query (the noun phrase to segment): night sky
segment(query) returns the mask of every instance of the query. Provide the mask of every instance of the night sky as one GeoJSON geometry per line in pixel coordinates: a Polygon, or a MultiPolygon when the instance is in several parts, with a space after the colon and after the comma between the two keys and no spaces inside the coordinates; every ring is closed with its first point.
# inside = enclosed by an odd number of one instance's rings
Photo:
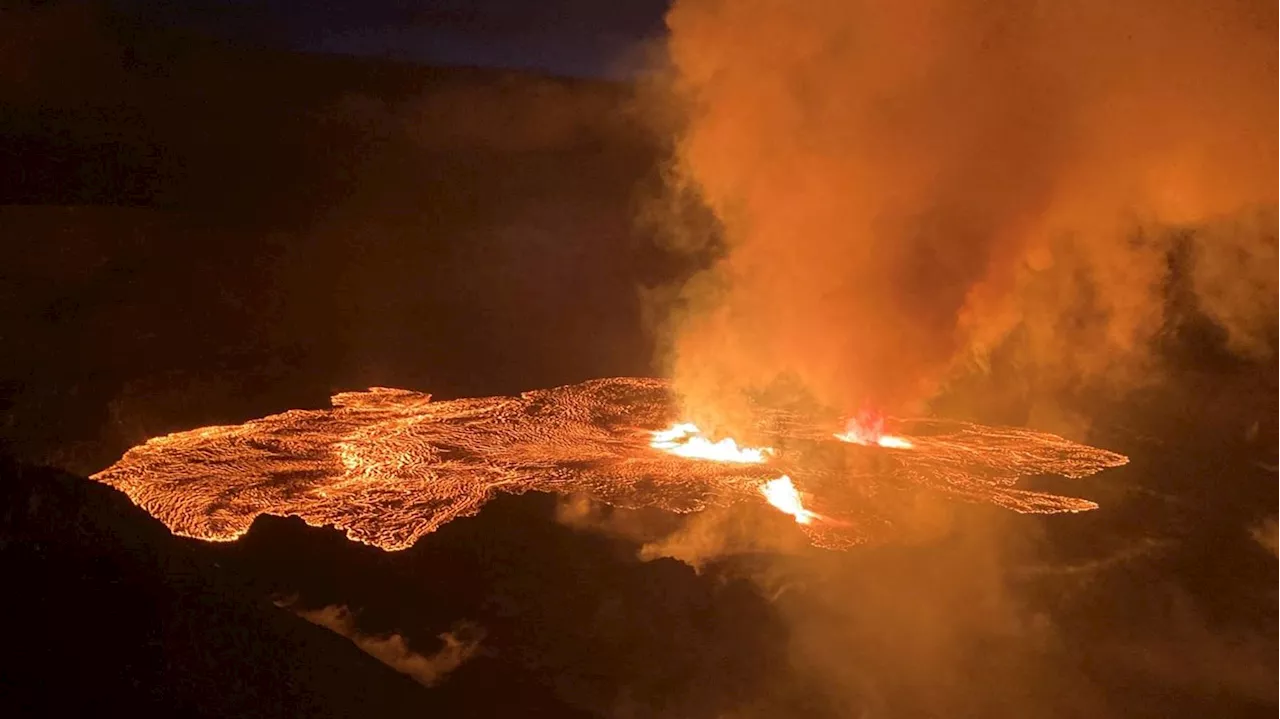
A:
{"type": "Polygon", "coordinates": [[[625,75],[635,67],[634,51],[646,42],[661,36],[667,3],[662,0],[549,0],[541,3],[524,0],[365,0],[313,3],[300,0],[267,0],[263,2],[199,0],[171,4],[160,0],[114,0],[114,6],[147,21],[170,25],[242,43],[319,53],[383,57],[427,64],[535,69],[559,75],[601,77],[625,75]]]}

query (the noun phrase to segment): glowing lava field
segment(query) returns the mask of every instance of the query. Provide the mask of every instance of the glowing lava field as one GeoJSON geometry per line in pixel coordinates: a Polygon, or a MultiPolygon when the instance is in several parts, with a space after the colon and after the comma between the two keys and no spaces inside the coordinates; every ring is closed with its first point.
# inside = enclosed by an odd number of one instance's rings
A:
{"type": "Polygon", "coordinates": [[[1128,462],[1124,456],[1035,431],[940,420],[902,421],[889,436],[880,427],[857,429],[777,410],[760,409],[752,435],[767,439],[767,446],[740,447],[733,439],[706,437],[680,418],[669,383],[653,378],[612,378],[509,396],[437,401],[419,392],[380,388],[334,395],[331,409],[288,411],[237,425],[207,427],[150,439],[93,478],[119,489],[178,534],[213,541],[233,540],[247,531],[258,514],[297,516],[313,526],[333,525],[355,540],[389,550],[403,549],[455,518],[474,514],[497,493],[545,492],[582,495],[617,507],[653,507],[683,513],[741,502],[766,502],[791,515],[816,546],[838,550],[890,532],[883,508],[906,493],[924,491],[1027,513],[1078,512],[1097,507],[1090,501],[1014,488],[1019,477],[1053,474],[1077,479],[1128,462]]]}

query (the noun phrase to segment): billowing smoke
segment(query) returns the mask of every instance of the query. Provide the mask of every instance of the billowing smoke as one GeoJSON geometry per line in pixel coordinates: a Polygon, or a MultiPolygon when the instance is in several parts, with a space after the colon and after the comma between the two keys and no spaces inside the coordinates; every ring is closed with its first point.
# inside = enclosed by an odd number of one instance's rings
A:
{"type": "Polygon", "coordinates": [[[667,187],[711,211],[710,229],[673,228],[682,241],[716,256],[709,269],[686,283],[672,312],[671,368],[695,415],[728,411],[725,392],[790,378],[824,401],[850,411],[867,404],[908,412],[960,377],[986,371],[997,358],[1049,392],[1094,380],[1127,381],[1151,374],[1152,343],[1173,320],[1170,296],[1185,286],[1194,298],[1193,308],[1225,329],[1227,347],[1256,354],[1274,351],[1276,295],[1276,6],[1268,2],[941,0],[824,2],[677,0],[669,14],[670,93],[679,117],[667,187]]]}
{"type": "Polygon", "coordinates": [[[1250,529],[1250,534],[1260,546],[1273,555],[1280,555],[1280,524],[1274,516],[1260,522],[1250,529]]]}
{"type": "Polygon", "coordinates": [[[439,636],[442,644],[439,650],[429,655],[419,653],[410,648],[405,638],[399,634],[377,635],[367,634],[359,629],[351,612],[345,605],[331,605],[316,609],[304,609],[294,606],[291,600],[279,600],[277,605],[291,610],[307,621],[326,628],[350,640],[363,651],[396,671],[406,675],[425,686],[433,686],[462,664],[475,655],[479,649],[482,635],[475,626],[462,625],[439,636]]]}

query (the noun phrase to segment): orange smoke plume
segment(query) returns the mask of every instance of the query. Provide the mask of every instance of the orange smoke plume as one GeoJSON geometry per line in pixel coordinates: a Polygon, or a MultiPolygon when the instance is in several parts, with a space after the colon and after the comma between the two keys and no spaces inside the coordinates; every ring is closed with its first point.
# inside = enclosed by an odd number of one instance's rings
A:
{"type": "Polygon", "coordinates": [[[717,227],[692,242],[723,247],[713,267],[686,285],[671,344],[674,378],[694,410],[719,407],[742,386],[763,386],[780,376],[796,377],[826,405],[908,411],[958,373],[981,367],[994,349],[1017,337],[1020,367],[1034,368],[1041,382],[1062,384],[1138,366],[1166,317],[1164,294],[1177,227],[1263,218],[1245,234],[1194,233],[1195,279],[1203,309],[1234,335],[1253,333],[1252,317],[1275,314],[1276,101],[1276,5],[1262,2],[961,1],[851,2],[677,0],[669,14],[670,95],[682,119],[676,135],[669,183],[674,194],[693,195],[714,214],[717,227]],[[1226,265],[1249,275],[1228,293],[1218,281],[1226,265]]]}

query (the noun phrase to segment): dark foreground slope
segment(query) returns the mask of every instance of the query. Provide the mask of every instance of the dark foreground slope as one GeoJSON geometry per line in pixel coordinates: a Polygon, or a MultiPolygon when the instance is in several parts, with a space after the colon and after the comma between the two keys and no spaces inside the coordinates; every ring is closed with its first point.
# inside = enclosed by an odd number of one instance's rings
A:
{"type": "Polygon", "coordinates": [[[393,554],[351,543],[332,530],[309,528],[296,520],[264,519],[241,542],[223,546],[174,537],[115,490],[64,473],[5,462],[0,550],[8,586],[1,605],[14,621],[0,677],[0,710],[7,716],[59,716],[86,711],[206,716],[610,716],[632,703],[650,712],[656,703],[706,716],[754,695],[754,687],[784,675],[780,624],[748,582],[701,577],[679,562],[637,563],[630,545],[599,535],[583,535],[549,520],[549,501],[500,502],[481,519],[463,521],[433,545],[393,554]],[[480,650],[432,688],[422,686],[357,649],[353,643],[291,611],[340,606],[353,609],[364,636],[402,635],[412,650],[429,656],[437,647],[433,637],[465,621],[479,630],[480,650]]]}
{"type": "Polygon", "coordinates": [[[216,547],[175,537],[113,489],[52,470],[25,467],[7,462],[3,468],[5,510],[0,526],[0,563],[5,567],[7,587],[0,604],[12,622],[0,673],[0,711],[6,716],[65,716],[86,713],[205,716],[318,717],[397,716],[578,716],[581,712],[559,700],[543,681],[504,658],[481,657],[443,686],[429,689],[371,658],[348,640],[276,606],[251,575],[226,562],[216,547]]]}
{"type": "Polygon", "coordinates": [[[116,493],[73,476],[9,464],[4,471],[6,503],[1,552],[8,579],[3,604],[13,622],[2,674],[4,713],[9,716],[63,716],[87,713],[219,716],[358,716],[364,708],[397,716],[418,691],[413,683],[379,666],[339,638],[280,612],[267,602],[249,598],[196,547],[178,540],[116,493]],[[348,691],[353,685],[366,687],[356,694],[348,691]]]}

